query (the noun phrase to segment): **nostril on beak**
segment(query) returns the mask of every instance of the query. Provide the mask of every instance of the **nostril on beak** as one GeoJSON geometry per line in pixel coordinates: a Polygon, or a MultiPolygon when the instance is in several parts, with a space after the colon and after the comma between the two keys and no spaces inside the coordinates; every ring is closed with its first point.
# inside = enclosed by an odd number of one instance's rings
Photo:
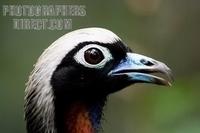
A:
{"type": "Polygon", "coordinates": [[[148,66],[153,66],[155,64],[145,59],[141,59],[140,62],[145,65],[148,66]]]}

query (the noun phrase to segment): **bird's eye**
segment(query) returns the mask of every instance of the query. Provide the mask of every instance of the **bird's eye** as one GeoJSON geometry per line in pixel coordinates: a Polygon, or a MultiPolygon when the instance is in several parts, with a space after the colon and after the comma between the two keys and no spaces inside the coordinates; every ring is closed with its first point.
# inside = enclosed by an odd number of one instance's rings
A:
{"type": "Polygon", "coordinates": [[[104,58],[104,55],[103,54],[99,49],[95,48],[91,48],[87,49],[84,53],[84,57],[86,62],[90,64],[94,64],[92,65],[100,63],[104,58]]]}
{"type": "Polygon", "coordinates": [[[113,59],[112,55],[108,48],[95,44],[89,44],[85,46],[81,49],[75,54],[74,58],[77,63],[81,64],[86,67],[91,68],[99,69],[104,67],[106,63],[113,59]]]}

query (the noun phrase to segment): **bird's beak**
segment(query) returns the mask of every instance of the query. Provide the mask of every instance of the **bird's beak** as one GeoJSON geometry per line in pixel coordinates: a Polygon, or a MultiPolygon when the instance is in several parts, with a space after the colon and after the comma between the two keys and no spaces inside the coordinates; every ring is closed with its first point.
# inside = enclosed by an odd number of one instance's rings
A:
{"type": "Polygon", "coordinates": [[[160,62],[148,57],[141,55],[133,53],[127,53],[127,57],[126,58],[121,60],[121,61],[114,69],[109,72],[109,75],[112,77],[124,77],[130,83],[139,83],[137,82],[144,83],[151,83],[161,85],[171,86],[171,81],[173,80],[171,71],[164,63],[160,62]],[[165,78],[158,76],[153,75],[153,73],[160,73],[165,76],[165,78]]]}

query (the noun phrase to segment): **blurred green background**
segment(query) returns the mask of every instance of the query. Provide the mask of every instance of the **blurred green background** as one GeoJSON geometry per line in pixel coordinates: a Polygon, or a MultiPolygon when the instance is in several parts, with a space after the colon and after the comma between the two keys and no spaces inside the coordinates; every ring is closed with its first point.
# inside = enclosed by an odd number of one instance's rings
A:
{"type": "Polygon", "coordinates": [[[85,1],[79,0],[74,1],[64,0],[11,0],[1,0],[0,33],[0,133],[25,133],[25,123],[23,119],[23,108],[25,83],[32,68],[37,59],[44,49],[50,45],[55,40],[71,30],[54,31],[48,30],[35,31],[31,30],[13,30],[12,25],[12,17],[4,17],[2,11],[2,5],[11,4],[43,4],[47,5],[52,4],[72,4],[85,5],[87,13],[86,17],[69,17],[73,19],[73,30],[85,27],[103,27],[111,30],[121,37],[123,41],[127,43],[135,52],[143,54],[164,62],[173,70],[175,81],[170,88],[152,85],[140,84],[133,85],[125,89],[110,96],[105,111],[103,125],[104,133],[200,133],[200,48],[200,1],[196,0],[118,0],[85,1]]]}

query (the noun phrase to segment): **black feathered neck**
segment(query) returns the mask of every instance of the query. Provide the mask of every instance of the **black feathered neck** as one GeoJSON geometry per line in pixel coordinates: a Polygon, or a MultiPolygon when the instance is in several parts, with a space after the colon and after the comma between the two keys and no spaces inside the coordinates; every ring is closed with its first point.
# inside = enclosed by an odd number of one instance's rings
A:
{"type": "Polygon", "coordinates": [[[55,99],[55,122],[58,133],[97,133],[100,129],[101,131],[101,121],[103,108],[105,104],[106,100],[106,97],[104,96],[98,98],[90,97],[89,95],[85,98],[81,97],[77,98],[77,95],[73,97],[73,94],[66,96],[57,95],[55,99]]]}

